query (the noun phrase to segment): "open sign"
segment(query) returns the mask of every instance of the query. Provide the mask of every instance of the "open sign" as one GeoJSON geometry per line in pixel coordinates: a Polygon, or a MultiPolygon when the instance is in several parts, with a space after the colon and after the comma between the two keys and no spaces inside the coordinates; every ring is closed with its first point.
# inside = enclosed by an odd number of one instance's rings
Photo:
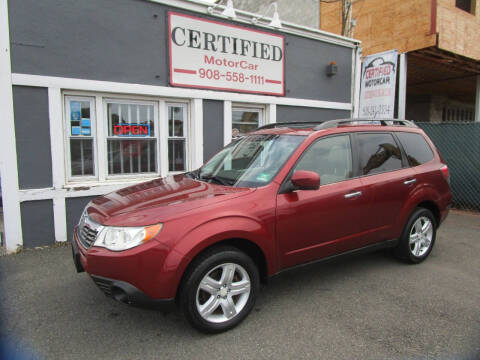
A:
{"type": "Polygon", "coordinates": [[[118,136],[131,137],[146,137],[150,136],[150,124],[120,124],[118,125],[114,125],[113,129],[114,135],[118,136]]]}

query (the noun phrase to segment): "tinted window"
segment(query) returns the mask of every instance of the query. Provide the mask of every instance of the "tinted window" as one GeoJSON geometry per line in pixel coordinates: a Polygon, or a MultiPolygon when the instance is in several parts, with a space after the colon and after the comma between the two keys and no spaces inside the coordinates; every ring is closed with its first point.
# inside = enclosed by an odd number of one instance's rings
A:
{"type": "Polygon", "coordinates": [[[305,170],[317,172],[320,177],[321,185],[332,183],[344,180],[352,177],[352,163],[350,139],[349,135],[342,135],[319,140],[306,150],[298,164],[296,165],[295,170],[305,170]]]}
{"type": "Polygon", "coordinates": [[[387,133],[378,133],[376,134],[359,134],[358,139],[360,156],[361,170],[364,175],[390,171],[402,168],[401,152],[392,135],[387,133]]]}
{"type": "Polygon", "coordinates": [[[413,133],[396,133],[401,142],[407,155],[408,161],[411,166],[417,166],[425,163],[433,159],[434,155],[430,147],[422,135],[413,133]]]}

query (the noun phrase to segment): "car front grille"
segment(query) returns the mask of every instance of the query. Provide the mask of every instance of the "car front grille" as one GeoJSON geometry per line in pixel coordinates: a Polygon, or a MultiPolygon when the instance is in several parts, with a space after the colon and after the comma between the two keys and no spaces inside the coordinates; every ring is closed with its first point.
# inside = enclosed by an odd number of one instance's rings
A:
{"type": "Polygon", "coordinates": [[[91,220],[87,216],[84,218],[82,218],[78,227],[78,235],[80,242],[84,248],[88,249],[93,245],[102,226],[102,225],[96,223],[91,220]]]}
{"type": "Polygon", "coordinates": [[[89,248],[92,246],[96,239],[98,233],[96,230],[92,229],[85,224],[85,225],[81,227],[80,231],[79,236],[80,241],[85,248],[89,248]]]}

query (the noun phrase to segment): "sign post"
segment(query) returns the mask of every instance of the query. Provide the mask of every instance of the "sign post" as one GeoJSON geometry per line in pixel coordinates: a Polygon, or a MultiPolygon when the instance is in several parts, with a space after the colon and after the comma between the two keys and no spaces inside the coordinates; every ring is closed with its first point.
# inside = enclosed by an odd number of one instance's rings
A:
{"type": "Polygon", "coordinates": [[[396,50],[375,54],[367,56],[363,61],[361,79],[360,102],[360,110],[359,117],[375,119],[376,118],[393,119],[394,113],[397,65],[397,59],[398,55],[396,50]]]}

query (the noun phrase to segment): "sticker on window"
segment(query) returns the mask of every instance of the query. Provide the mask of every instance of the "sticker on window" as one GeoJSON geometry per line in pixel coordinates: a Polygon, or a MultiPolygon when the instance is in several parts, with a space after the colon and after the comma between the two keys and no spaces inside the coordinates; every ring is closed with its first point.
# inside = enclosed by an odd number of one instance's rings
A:
{"type": "Polygon", "coordinates": [[[270,174],[266,173],[260,173],[256,178],[256,180],[263,182],[268,182],[271,176],[270,174]]]}
{"type": "Polygon", "coordinates": [[[81,119],[81,102],[77,101],[71,101],[70,103],[71,121],[80,121],[81,119]]]}
{"type": "Polygon", "coordinates": [[[81,129],[79,126],[73,126],[72,125],[71,130],[72,135],[80,135],[81,129]]]}

